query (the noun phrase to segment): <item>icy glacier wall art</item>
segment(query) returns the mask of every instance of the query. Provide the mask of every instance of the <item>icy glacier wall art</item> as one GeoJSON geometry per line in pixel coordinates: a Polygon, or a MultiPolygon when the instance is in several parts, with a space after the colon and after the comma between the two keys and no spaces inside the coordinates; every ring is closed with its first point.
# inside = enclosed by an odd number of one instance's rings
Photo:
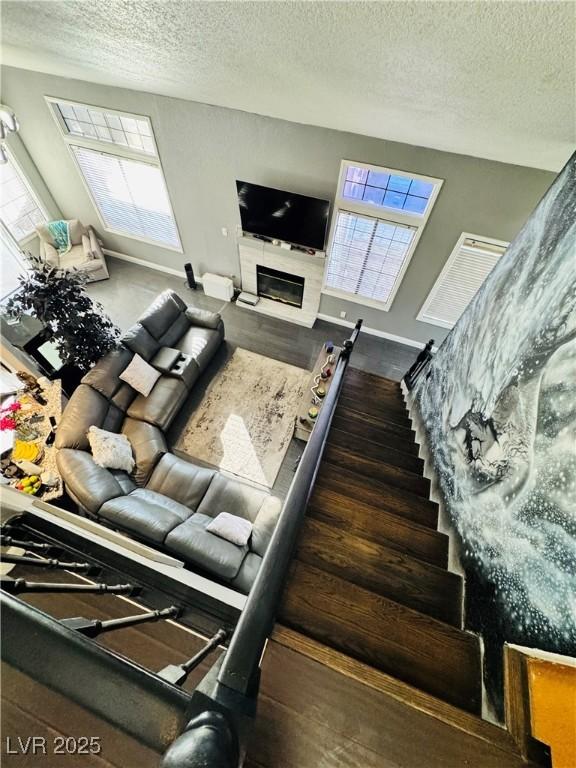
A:
{"type": "Polygon", "coordinates": [[[576,153],[565,167],[483,285],[416,384],[413,396],[424,427],[448,513],[462,541],[463,559],[467,569],[492,588],[494,604],[481,607],[486,615],[493,609],[505,614],[500,624],[508,628],[509,640],[576,656],[576,153]]]}

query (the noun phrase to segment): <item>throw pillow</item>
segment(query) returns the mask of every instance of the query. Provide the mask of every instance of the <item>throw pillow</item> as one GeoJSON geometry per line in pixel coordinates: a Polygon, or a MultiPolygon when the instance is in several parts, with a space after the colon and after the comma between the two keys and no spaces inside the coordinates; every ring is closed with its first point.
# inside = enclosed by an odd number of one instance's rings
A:
{"type": "Polygon", "coordinates": [[[63,220],[59,220],[50,222],[46,225],[52,237],[53,243],[60,256],[66,254],[71,248],[71,241],[68,221],[63,220]]]}
{"type": "Polygon", "coordinates": [[[225,512],[221,512],[206,528],[207,531],[212,533],[241,547],[246,545],[252,532],[252,523],[245,519],[235,515],[225,512]]]}
{"type": "Polygon", "coordinates": [[[146,397],[149,395],[161,373],[144,360],[137,352],[130,363],[119,377],[122,380],[126,382],[138,392],[146,397]]]}
{"type": "Polygon", "coordinates": [[[88,430],[88,439],[92,453],[93,460],[99,466],[110,469],[120,469],[130,473],[134,467],[134,461],[130,442],[125,435],[111,432],[101,429],[95,426],[91,426],[88,430]]]}

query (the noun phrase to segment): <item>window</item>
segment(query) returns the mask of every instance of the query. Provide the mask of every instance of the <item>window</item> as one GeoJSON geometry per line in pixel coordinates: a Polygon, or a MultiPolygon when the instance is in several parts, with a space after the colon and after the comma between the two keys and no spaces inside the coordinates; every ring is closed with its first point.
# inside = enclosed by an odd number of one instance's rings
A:
{"type": "Polygon", "coordinates": [[[418,320],[451,329],[455,324],[508,246],[506,242],[464,233],[463,232],[422,307],[417,317],[418,320]]]}
{"type": "Polygon", "coordinates": [[[339,181],[330,239],[323,292],[385,310],[389,309],[413,253],[442,184],[442,180],[408,174],[404,172],[343,160],[339,181]]]}
{"type": "Polygon", "coordinates": [[[149,118],[47,97],[47,102],[71,152],[104,227],[108,231],[182,252],[179,234],[172,210],[149,118]]]}
{"type": "Polygon", "coordinates": [[[47,218],[28,182],[10,154],[8,154],[8,162],[0,165],[0,219],[10,234],[16,242],[21,243],[35,234],[35,226],[46,222],[47,218]]]}
{"type": "Polygon", "coordinates": [[[162,243],[178,249],[180,243],[160,167],[85,148],[72,146],[72,150],[97,207],[105,228],[112,231],[162,243]]]}
{"type": "Polygon", "coordinates": [[[17,288],[19,284],[18,278],[26,269],[22,256],[17,244],[3,223],[0,227],[0,300],[3,300],[17,288]]]}

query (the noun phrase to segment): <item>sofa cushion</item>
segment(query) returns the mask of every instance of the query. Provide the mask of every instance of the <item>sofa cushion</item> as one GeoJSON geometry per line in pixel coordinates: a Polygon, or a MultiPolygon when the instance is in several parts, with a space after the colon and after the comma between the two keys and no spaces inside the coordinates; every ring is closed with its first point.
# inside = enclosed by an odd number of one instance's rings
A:
{"type": "Polygon", "coordinates": [[[167,452],[158,463],[147,485],[149,489],[166,495],[189,508],[190,510],[195,511],[206,493],[215,474],[214,470],[198,466],[167,452]]]}
{"type": "Polygon", "coordinates": [[[268,493],[220,474],[216,474],[197,511],[202,514],[214,518],[221,512],[228,512],[253,522],[255,521],[264,501],[269,497],[268,493]]]}
{"type": "Polygon", "coordinates": [[[128,416],[153,424],[164,431],[167,429],[186,398],[188,391],[187,387],[181,380],[163,375],[157,382],[148,396],[138,395],[128,408],[128,416]]]}
{"type": "Polygon", "coordinates": [[[117,349],[112,350],[95,365],[82,379],[82,383],[89,385],[105,397],[111,399],[118,390],[123,386],[123,382],[119,378],[131,361],[133,357],[133,352],[122,346],[117,349]]]}
{"type": "Polygon", "coordinates": [[[148,397],[151,391],[161,374],[158,370],[151,365],[136,352],[131,361],[125,370],[120,374],[120,378],[144,397],[148,397]]]}
{"type": "Polygon", "coordinates": [[[222,336],[219,331],[205,328],[192,326],[178,342],[176,346],[184,353],[191,356],[197,363],[201,371],[204,370],[216,352],[222,341],[222,336]]]}
{"type": "Polygon", "coordinates": [[[182,313],[180,306],[175,300],[173,292],[164,290],[140,317],[138,322],[158,341],[178,319],[182,313]]]}
{"type": "Polygon", "coordinates": [[[231,580],[236,576],[248,551],[247,547],[240,547],[207,531],[206,527],[212,522],[212,517],[196,513],[185,522],[177,526],[167,535],[164,545],[168,551],[179,555],[188,563],[195,565],[225,580],[231,580]]]}
{"type": "Polygon", "coordinates": [[[67,489],[77,502],[90,512],[97,513],[101,506],[109,500],[124,496],[123,484],[119,482],[112,472],[96,464],[88,451],[65,448],[58,451],[56,455],[56,463],[67,489]]]}
{"type": "Polygon", "coordinates": [[[109,429],[109,426],[104,427],[110,407],[108,400],[102,395],[90,386],[81,383],[73,393],[62,415],[56,432],[55,445],[56,449],[67,448],[74,448],[89,451],[89,444],[87,434],[88,428],[93,425],[109,429]]]}
{"type": "Polygon", "coordinates": [[[123,334],[120,340],[129,350],[140,355],[145,360],[150,360],[156,352],[158,348],[158,343],[150,333],[139,323],[137,323],[123,334]]]}
{"type": "Polygon", "coordinates": [[[162,431],[157,427],[148,423],[127,417],[122,426],[122,432],[130,441],[132,448],[135,464],[132,476],[138,486],[144,486],[148,480],[154,468],[167,450],[166,442],[162,431]]]}
{"type": "Polygon", "coordinates": [[[99,515],[120,528],[135,533],[138,537],[143,538],[156,544],[162,544],[167,534],[186,520],[191,513],[189,509],[165,496],[146,489],[139,488],[128,495],[113,499],[103,504],[99,511],[99,515]]]}
{"type": "Polygon", "coordinates": [[[174,347],[190,326],[190,322],[182,311],[177,318],[157,341],[163,346],[170,347],[174,347]]]}
{"type": "Polygon", "coordinates": [[[186,316],[194,326],[216,330],[221,322],[221,316],[220,314],[194,307],[187,307],[185,314],[186,316]]]}
{"type": "Polygon", "coordinates": [[[231,583],[232,587],[245,594],[248,594],[255,580],[262,562],[262,557],[250,551],[244,559],[237,575],[231,583]]]}

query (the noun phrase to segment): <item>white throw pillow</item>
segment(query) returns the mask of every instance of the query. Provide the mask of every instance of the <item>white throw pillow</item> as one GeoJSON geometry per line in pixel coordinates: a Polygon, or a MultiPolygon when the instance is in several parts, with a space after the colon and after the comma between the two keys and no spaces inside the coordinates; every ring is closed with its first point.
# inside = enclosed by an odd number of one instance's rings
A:
{"type": "Polygon", "coordinates": [[[245,546],[249,540],[253,527],[251,522],[241,517],[224,512],[221,512],[206,528],[206,530],[239,546],[245,546]]]}
{"type": "Polygon", "coordinates": [[[120,434],[107,431],[91,425],[88,431],[88,438],[91,449],[94,462],[101,467],[112,469],[119,469],[124,470],[129,473],[133,470],[135,463],[132,454],[132,448],[129,440],[124,434],[120,434]]]}
{"type": "Polygon", "coordinates": [[[122,380],[126,382],[134,389],[141,394],[147,397],[150,393],[161,373],[147,362],[139,355],[136,353],[130,363],[119,377],[122,380]]]}

